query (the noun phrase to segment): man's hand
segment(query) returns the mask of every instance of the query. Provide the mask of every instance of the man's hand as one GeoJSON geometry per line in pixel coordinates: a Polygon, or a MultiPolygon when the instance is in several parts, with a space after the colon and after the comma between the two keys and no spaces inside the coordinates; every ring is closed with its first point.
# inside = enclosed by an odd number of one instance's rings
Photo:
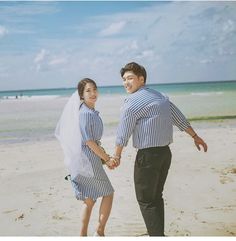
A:
{"type": "Polygon", "coordinates": [[[116,162],[114,158],[113,157],[109,157],[111,158],[107,161],[106,162],[105,164],[109,167],[108,168],[112,170],[113,169],[116,167],[116,162]]]}
{"type": "Polygon", "coordinates": [[[121,157],[121,156],[113,154],[115,155],[111,158],[113,158],[115,167],[118,167],[120,165],[121,157]]]}
{"type": "Polygon", "coordinates": [[[196,146],[199,151],[201,150],[200,146],[202,146],[205,153],[206,152],[207,152],[208,147],[207,146],[207,145],[202,138],[201,138],[197,135],[193,138],[194,140],[194,142],[196,146]]]}

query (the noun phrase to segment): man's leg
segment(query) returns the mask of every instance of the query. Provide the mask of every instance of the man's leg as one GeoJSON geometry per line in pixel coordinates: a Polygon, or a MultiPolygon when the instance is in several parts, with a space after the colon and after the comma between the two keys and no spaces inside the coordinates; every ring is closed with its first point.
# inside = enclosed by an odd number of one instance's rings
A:
{"type": "Polygon", "coordinates": [[[135,164],[134,176],[136,196],[143,216],[148,232],[150,236],[164,236],[164,204],[162,196],[163,189],[164,185],[168,172],[169,167],[171,159],[171,155],[169,147],[149,148],[138,151],[135,164]]]}
{"type": "MultiPolygon", "coordinates": [[[[156,205],[160,211],[160,217],[162,221],[163,227],[163,233],[164,231],[164,226],[165,222],[164,213],[164,203],[163,196],[164,184],[165,184],[168,173],[169,167],[170,169],[171,159],[171,152],[170,150],[165,150],[163,154],[163,162],[162,169],[159,182],[158,183],[156,191],[156,195],[155,199],[156,205]]],[[[169,149],[169,147],[167,148],[169,149]]]]}

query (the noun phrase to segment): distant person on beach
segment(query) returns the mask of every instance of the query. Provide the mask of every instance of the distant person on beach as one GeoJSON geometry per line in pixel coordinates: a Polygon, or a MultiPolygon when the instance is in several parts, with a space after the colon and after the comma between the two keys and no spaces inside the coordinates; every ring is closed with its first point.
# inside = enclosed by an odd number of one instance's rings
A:
{"type": "Polygon", "coordinates": [[[171,163],[171,152],[169,146],[173,141],[173,125],[177,126],[182,131],[184,131],[191,136],[198,150],[200,150],[201,145],[206,153],[208,145],[197,134],[190,125],[186,118],[176,106],[164,95],[159,92],[145,86],[146,82],[146,71],[144,67],[134,62],[125,65],[120,72],[123,79],[123,84],[129,96],[124,103],[120,120],[117,132],[116,143],[116,148],[114,157],[117,162],[116,166],[119,165],[123,148],[126,146],[131,135],[133,139],[133,147],[138,150],[136,157],[134,171],[134,180],[136,196],[149,236],[164,236],[164,204],[162,195],[169,168],[171,163]]]}
{"type": "Polygon", "coordinates": [[[100,145],[100,141],[103,131],[103,123],[98,111],[95,110],[95,104],[98,97],[97,85],[94,81],[88,78],[84,78],[78,84],[78,90],[71,96],[64,109],[61,117],[56,129],[55,134],[61,144],[64,153],[65,161],[69,171],[72,185],[77,199],[83,201],[80,236],[87,236],[89,222],[92,210],[96,201],[100,197],[102,197],[99,213],[98,225],[94,236],[105,236],[104,232],[107,221],[109,217],[112,206],[114,190],[103,168],[103,164],[105,164],[111,169],[113,169],[114,160],[108,155],[100,145]]]}

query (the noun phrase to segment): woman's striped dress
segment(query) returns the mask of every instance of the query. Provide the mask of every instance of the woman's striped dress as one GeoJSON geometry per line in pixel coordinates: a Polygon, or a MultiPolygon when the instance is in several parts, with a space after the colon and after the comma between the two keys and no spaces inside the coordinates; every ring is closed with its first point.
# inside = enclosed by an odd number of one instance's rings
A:
{"type": "Polygon", "coordinates": [[[80,126],[82,137],[82,151],[88,158],[91,163],[93,169],[94,175],[93,177],[86,177],[79,175],[76,180],[71,180],[75,193],[76,198],[79,200],[84,200],[89,197],[95,201],[100,197],[105,196],[112,194],[114,190],[104,170],[100,158],[85,144],[89,139],[94,141],[99,142],[102,136],[103,130],[103,124],[101,119],[99,116],[99,112],[94,110],[87,107],[86,104],[82,104],[80,108],[79,121],[80,119],[80,126]]]}

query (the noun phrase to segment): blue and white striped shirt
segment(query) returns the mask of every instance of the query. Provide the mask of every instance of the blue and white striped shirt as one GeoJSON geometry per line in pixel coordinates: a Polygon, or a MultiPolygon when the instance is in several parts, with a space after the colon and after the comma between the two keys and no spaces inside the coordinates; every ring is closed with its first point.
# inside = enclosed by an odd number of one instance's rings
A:
{"type": "Polygon", "coordinates": [[[126,146],[131,135],[132,135],[133,139],[133,146],[138,149],[160,146],[164,146],[168,145],[173,142],[173,125],[175,125],[182,131],[187,129],[190,125],[186,118],[181,112],[173,103],[169,101],[168,97],[164,95],[157,91],[148,88],[144,86],[137,91],[131,94],[125,101],[122,112],[120,121],[117,132],[116,145],[122,146],[126,146]]]}
{"type": "Polygon", "coordinates": [[[91,109],[86,106],[87,105],[83,103],[80,107],[79,122],[80,120],[80,129],[82,137],[82,144],[85,146],[87,141],[91,140],[95,141],[99,141],[101,139],[103,132],[103,124],[102,120],[99,115],[99,112],[94,109],[91,109]]]}

